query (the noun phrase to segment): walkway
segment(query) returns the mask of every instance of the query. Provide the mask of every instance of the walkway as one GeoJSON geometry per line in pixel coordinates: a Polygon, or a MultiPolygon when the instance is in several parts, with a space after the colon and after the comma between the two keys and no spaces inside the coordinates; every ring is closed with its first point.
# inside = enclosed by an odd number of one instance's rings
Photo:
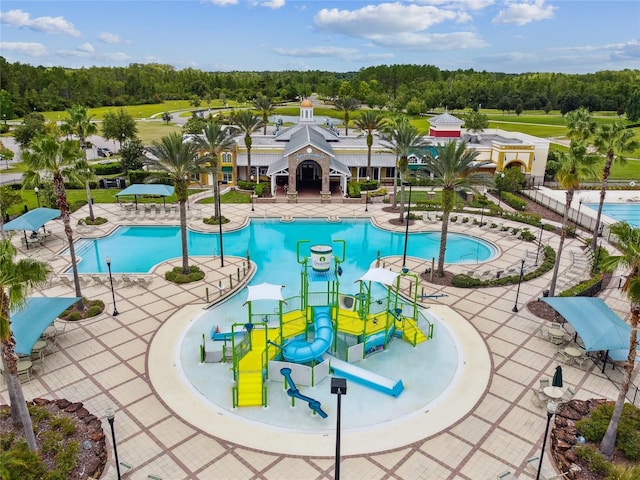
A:
{"type": "MultiPolygon", "coordinates": [[[[333,479],[334,459],[270,453],[249,449],[206,433],[200,426],[182,421],[158,397],[148,377],[150,344],[160,326],[184,306],[198,310],[205,302],[205,284],[182,286],[167,283],[161,276],[167,267],[161,266],[152,273],[153,281],[149,287],[117,287],[118,318],[109,315],[113,308],[109,287],[94,283],[82,290],[87,297],[103,299],[108,305],[105,313],[94,319],[69,325],[59,342],[59,351],[47,358],[46,371],[24,384],[25,397],[64,398],[81,402],[96,416],[111,406],[117,411],[115,424],[120,460],[134,466],[123,478],[145,480],[151,475],[166,479],[229,479],[234,480],[333,479]]],[[[541,320],[529,313],[525,305],[539,297],[550,281],[551,273],[521,285],[518,314],[512,311],[516,296],[516,285],[499,288],[469,289],[446,288],[425,284],[428,294],[447,293],[447,297],[426,301],[450,306],[478,331],[491,356],[492,370],[488,386],[471,412],[444,431],[394,450],[343,457],[341,466],[342,478],[397,479],[450,479],[483,480],[509,469],[521,479],[532,478],[523,472],[526,459],[539,454],[546,420],[545,412],[532,404],[529,391],[538,385],[540,377],[551,377],[557,364],[554,347],[536,335],[541,320]]],[[[232,220],[224,230],[240,228],[250,215],[265,217],[370,217],[383,227],[390,228],[389,219],[396,216],[382,211],[383,204],[370,204],[366,214],[362,205],[280,204],[258,205],[253,213],[250,205],[223,205],[223,214],[232,220]]],[[[490,229],[480,229],[470,223],[451,225],[451,230],[475,234],[498,244],[501,256],[481,269],[496,270],[516,264],[532,250],[533,244],[507,238],[490,229]]],[[[575,387],[577,398],[603,397],[615,399],[617,388],[592,365],[587,371],[564,365],[565,384],[575,387]]],[[[207,285],[227,284],[229,274],[235,274],[244,260],[225,257],[225,268],[219,268],[219,259],[191,259],[205,269],[207,285]]],[[[44,247],[28,254],[50,261],[57,273],[64,269],[67,261],[55,254],[64,247],[62,224],[51,222],[55,238],[44,247]]],[[[622,318],[628,319],[628,304],[617,288],[618,276],[601,295],[622,318]]],[[[118,205],[95,205],[96,214],[113,220],[88,235],[103,235],[123,213],[118,205]]],[[[192,209],[196,213],[190,224],[204,230],[216,231],[217,227],[204,226],[198,217],[212,215],[212,204],[192,209]]],[[[580,240],[568,239],[562,264],[563,272],[571,268],[569,250],[580,255],[580,240]]],[[[56,285],[39,293],[50,296],[72,294],[71,288],[56,285]]],[[[422,273],[431,263],[409,258],[408,267],[422,273]]],[[[103,479],[116,479],[114,462],[111,456],[103,479]]],[[[417,220],[409,231],[439,228],[417,220]]],[[[401,256],[383,260],[387,267],[400,268],[401,256]]],[[[157,224],[177,221],[140,218],[135,223],[157,224]]],[[[558,236],[545,232],[544,242],[557,247],[558,236]]],[[[0,388],[0,402],[9,403],[5,384],[0,388]]],[[[456,272],[470,269],[456,264],[447,269],[456,272]]],[[[76,219],[88,213],[84,211],[75,214],[76,219]]],[[[404,232],[404,225],[393,228],[404,232]]]]}

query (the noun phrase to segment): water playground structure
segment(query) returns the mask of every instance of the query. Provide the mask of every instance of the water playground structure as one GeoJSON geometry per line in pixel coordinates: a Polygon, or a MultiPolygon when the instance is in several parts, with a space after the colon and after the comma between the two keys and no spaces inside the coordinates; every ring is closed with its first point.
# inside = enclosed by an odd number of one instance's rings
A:
{"type": "Polygon", "coordinates": [[[268,406],[268,388],[276,382],[282,382],[293,406],[296,399],[305,401],[314,413],[326,418],[319,402],[301,393],[299,386],[315,387],[331,374],[347,379],[389,396],[398,397],[405,389],[401,378],[393,378],[358,366],[356,362],[389,349],[394,341],[403,341],[415,346],[433,338],[434,325],[417,305],[419,285],[419,278],[407,269],[397,272],[374,266],[358,279],[358,293],[346,294],[340,292],[340,278],[346,254],[346,242],[338,239],[332,242],[341,248],[341,256],[334,255],[334,245],[315,245],[310,247],[310,256],[301,255],[301,248],[310,241],[302,240],[297,243],[297,262],[300,266],[300,294],[286,299],[282,297],[282,286],[265,283],[248,287],[247,305],[248,322],[231,324],[231,331],[222,332],[216,324],[211,331],[211,340],[224,342],[222,352],[207,352],[203,341],[200,352],[201,363],[231,361],[233,374],[232,407],[268,406]],[[271,311],[259,311],[258,306],[271,306],[271,311]]]}

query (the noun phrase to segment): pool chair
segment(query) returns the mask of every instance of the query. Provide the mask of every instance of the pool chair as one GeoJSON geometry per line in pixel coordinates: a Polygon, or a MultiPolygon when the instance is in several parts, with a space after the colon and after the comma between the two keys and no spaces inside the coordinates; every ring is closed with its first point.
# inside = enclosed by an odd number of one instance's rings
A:
{"type": "MultiPolygon", "coordinates": [[[[567,478],[567,473],[556,474],[555,472],[551,473],[547,470],[543,464],[540,474],[539,478],[542,480],[556,480],[563,479],[567,478]]],[[[535,475],[537,474],[540,461],[540,458],[538,456],[527,459],[525,469],[532,474],[535,475]]]]}
{"type": "Polygon", "coordinates": [[[531,400],[534,405],[539,408],[546,406],[548,400],[546,396],[541,390],[532,389],[532,393],[531,400]]]}
{"type": "Polygon", "coordinates": [[[153,280],[153,277],[149,276],[139,276],[135,279],[137,283],[137,284],[142,287],[147,288],[150,286],[153,280]]]}
{"type": "Polygon", "coordinates": [[[517,480],[517,476],[516,478],[510,471],[506,471],[497,475],[496,478],[498,480],[517,480]]]}
{"type": "Polygon", "coordinates": [[[123,275],[122,277],[123,287],[130,287],[137,286],[138,284],[138,282],[134,279],[126,275],[123,275]]]}
{"type": "Polygon", "coordinates": [[[570,387],[567,387],[567,388],[563,395],[561,399],[561,402],[567,402],[571,400],[572,400],[575,395],[575,394],[574,390],[570,387]]]}

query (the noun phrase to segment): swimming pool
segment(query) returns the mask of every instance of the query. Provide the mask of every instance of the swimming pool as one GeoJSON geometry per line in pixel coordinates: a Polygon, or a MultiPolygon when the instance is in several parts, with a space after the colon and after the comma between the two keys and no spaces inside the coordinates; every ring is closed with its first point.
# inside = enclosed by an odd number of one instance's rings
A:
{"type": "MultiPolygon", "coordinates": [[[[602,213],[607,216],[617,221],[627,221],[631,226],[640,227],[640,203],[636,202],[630,202],[628,203],[604,203],[602,213]]],[[[587,203],[586,206],[597,212],[599,205],[598,203],[587,203]]]]}
{"type": "MultiPolygon", "coordinates": [[[[258,273],[277,272],[282,275],[282,265],[295,263],[297,241],[309,240],[311,244],[331,244],[335,239],[345,240],[349,249],[343,271],[358,269],[363,273],[377,256],[402,255],[404,246],[404,234],[380,229],[366,219],[344,220],[338,223],[330,223],[323,219],[308,219],[285,223],[275,219],[252,219],[246,227],[223,235],[223,246],[225,255],[245,257],[248,251],[252,259],[258,266],[258,273]]],[[[176,226],[124,226],[116,229],[108,236],[96,239],[81,239],[76,242],[76,254],[80,259],[77,270],[81,273],[107,273],[106,257],[110,257],[112,273],[147,273],[158,263],[181,256],[180,228],[176,226]]],[[[478,238],[449,232],[447,239],[447,250],[445,259],[447,263],[473,263],[487,261],[497,254],[497,249],[491,244],[478,238]]],[[[406,255],[426,259],[437,258],[440,242],[440,231],[409,233],[406,255]]],[[[189,231],[187,237],[190,256],[206,256],[219,255],[219,234],[189,231]]],[[[259,280],[269,281],[267,277],[259,280]]]]}

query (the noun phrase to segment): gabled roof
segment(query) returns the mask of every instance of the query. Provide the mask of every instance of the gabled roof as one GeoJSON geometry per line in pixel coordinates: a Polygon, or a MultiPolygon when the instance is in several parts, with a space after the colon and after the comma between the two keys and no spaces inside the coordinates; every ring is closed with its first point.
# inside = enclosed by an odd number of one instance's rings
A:
{"type": "Polygon", "coordinates": [[[284,129],[278,133],[275,137],[275,141],[289,141],[292,136],[301,130],[306,128],[310,128],[312,129],[323,137],[326,142],[331,141],[335,142],[339,141],[339,137],[334,133],[324,128],[314,124],[308,124],[302,123],[291,127],[284,129]]]}
{"type": "Polygon", "coordinates": [[[285,148],[284,155],[286,156],[303,148],[309,146],[311,146],[325,153],[334,159],[335,155],[331,146],[317,129],[310,125],[302,125],[301,128],[292,134],[288,143],[285,148]]]}
{"type": "Polygon", "coordinates": [[[464,122],[456,117],[446,112],[445,113],[433,117],[429,119],[429,123],[433,126],[453,126],[458,127],[464,124],[464,122]]]}

